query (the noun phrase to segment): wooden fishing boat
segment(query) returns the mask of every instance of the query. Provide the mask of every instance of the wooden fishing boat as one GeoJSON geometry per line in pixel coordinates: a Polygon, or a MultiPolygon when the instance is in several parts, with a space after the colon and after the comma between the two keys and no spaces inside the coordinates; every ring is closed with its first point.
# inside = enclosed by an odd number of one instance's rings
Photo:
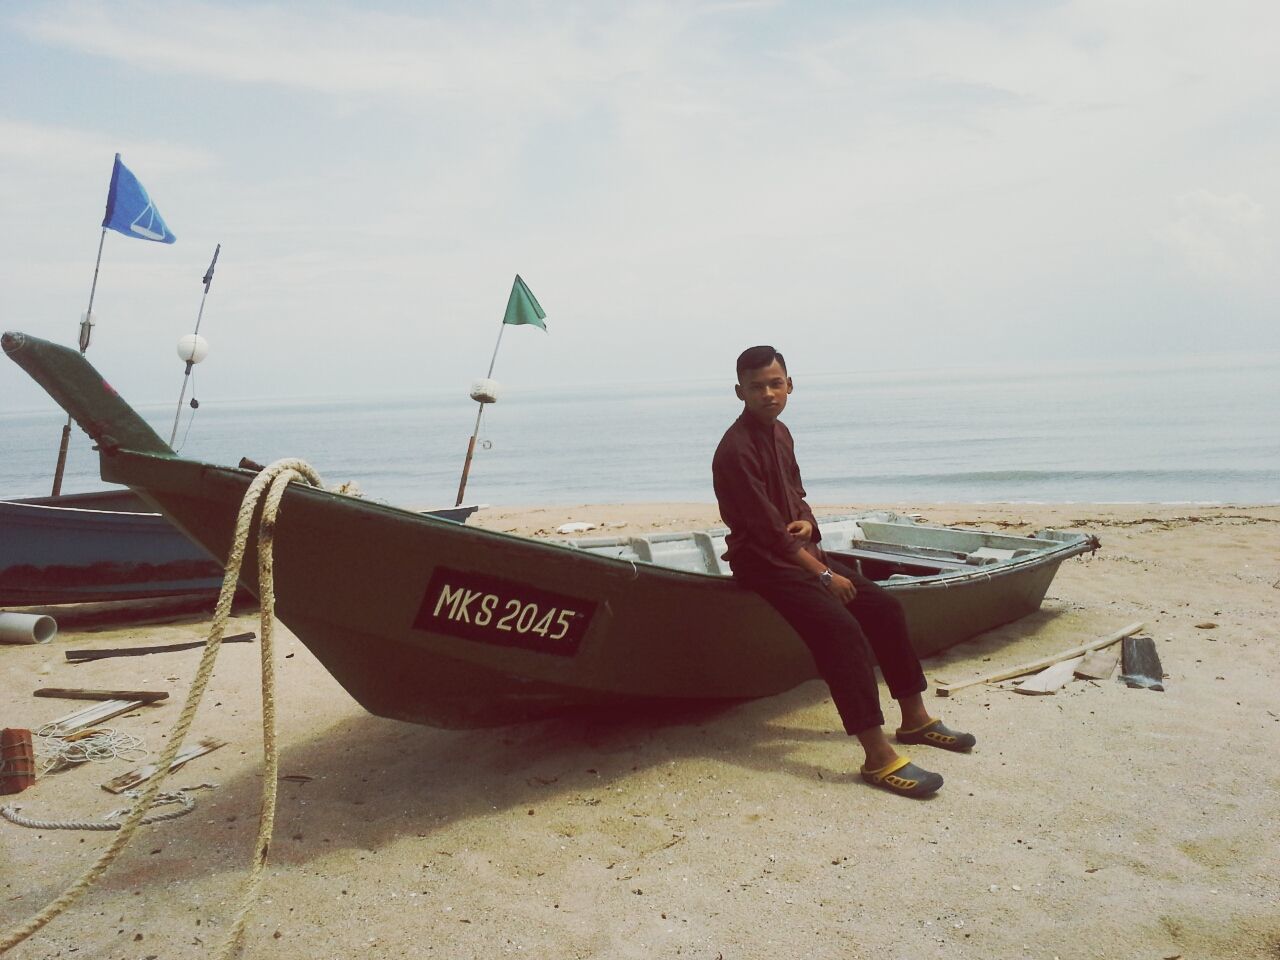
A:
{"type": "MultiPolygon", "coordinates": [[[[587,706],[636,707],[774,695],[816,675],[808,651],[771,607],[727,577],[718,556],[724,531],[628,538],[543,542],[470,527],[294,483],[284,496],[275,535],[277,615],[364,707],[377,715],[446,727],[494,726],[587,706]]],[[[1094,537],[1047,530],[1027,538],[930,526],[884,512],[825,521],[824,540],[902,599],[913,643],[924,656],[1036,610],[1062,560],[1097,548],[1094,537]]],[[[98,443],[103,479],[130,486],[215,557],[227,555],[241,497],[255,475],[251,471],[179,459],[77,352],[18,333],[3,336],[3,349],[51,394],[98,443]]],[[[244,570],[255,569],[251,543],[244,570]]]]}
{"type": "MultiPolygon", "coordinates": [[[[131,489],[124,488],[50,497],[0,500],[0,606],[47,605],[199,595],[216,596],[224,574],[221,564],[183,534],[131,489]]],[[[428,511],[446,519],[463,522],[478,508],[473,505],[428,511]]]]}
{"type": "Polygon", "coordinates": [[[14,606],[122,600],[216,593],[223,577],[220,565],[209,554],[192,543],[132,491],[125,489],[78,495],[0,501],[0,605],[14,606]]]}

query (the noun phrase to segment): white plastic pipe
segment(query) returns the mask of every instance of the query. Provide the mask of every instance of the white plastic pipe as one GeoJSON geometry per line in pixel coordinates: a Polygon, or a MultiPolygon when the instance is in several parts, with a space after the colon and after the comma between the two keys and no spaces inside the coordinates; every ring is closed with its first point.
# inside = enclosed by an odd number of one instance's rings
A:
{"type": "Polygon", "coordinates": [[[0,643],[23,644],[42,644],[50,642],[57,634],[57,625],[53,618],[45,615],[10,613],[0,613],[0,643]]]}

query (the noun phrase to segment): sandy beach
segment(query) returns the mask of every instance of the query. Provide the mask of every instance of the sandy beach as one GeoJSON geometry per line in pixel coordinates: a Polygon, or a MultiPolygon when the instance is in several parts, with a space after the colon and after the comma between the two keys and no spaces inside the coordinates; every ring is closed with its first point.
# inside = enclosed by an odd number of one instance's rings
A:
{"type": "MultiPolygon", "coordinates": [[[[663,723],[648,719],[554,721],[482,731],[447,732],[368,716],[284,628],[279,633],[281,775],[279,810],[268,870],[245,940],[244,957],[823,958],[1258,958],[1280,957],[1280,636],[1280,508],[1119,505],[899,505],[932,521],[1027,531],[1045,527],[1092,531],[1103,543],[1098,554],[1065,562],[1040,612],[926,661],[929,679],[958,682],[1096,639],[1134,621],[1145,621],[1168,676],[1164,693],[1077,679],[1054,696],[1019,696],[1011,686],[973,686],[928,706],[980,740],[971,756],[913,747],[912,755],[947,778],[933,800],[909,802],[865,786],[824,686],[815,680],[777,697],[663,723]]],[[[102,882],[68,912],[11,952],[13,958],[199,958],[219,946],[247,868],[262,784],[258,644],[227,645],[188,741],[215,735],[230,743],[173,774],[172,787],[202,784],[192,815],[143,829],[102,882]]],[[[0,726],[34,728],[82,704],[30,696],[38,686],[166,689],[170,700],[111,722],[158,753],[193,676],[200,650],[68,665],[65,650],[202,640],[206,624],[192,622],[63,632],[49,645],[0,647],[0,726]]],[[[0,926],[20,921],[59,894],[109,841],[109,834],[28,829],[0,821],[0,926]]],[[[567,520],[616,525],[620,534],[717,524],[712,504],[644,504],[483,510],[472,522],[524,535],[547,535],[567,520]]],[[[95,818],[123,804],[99,785],[138,764],[120,760],[56,772],[9,801],[37,818],[95,818]]],[[[256,616],[238,617],[229,632],[258,630],[256,616]]],[[[828,503],[818,515],[866,507],[828,503]]]]}

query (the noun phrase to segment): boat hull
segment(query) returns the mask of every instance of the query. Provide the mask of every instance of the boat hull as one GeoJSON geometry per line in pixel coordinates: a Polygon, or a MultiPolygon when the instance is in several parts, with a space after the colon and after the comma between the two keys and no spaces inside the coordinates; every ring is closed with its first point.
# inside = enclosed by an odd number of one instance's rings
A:
{"type": "MultiPolygon", "coordinates": [[[[28,501],[0,501],[0,606],[18,606],[143,599],[216,592],[222,580],[222,566],[204,550],[191,542],[157,513],[50,505],[28,501]]],[[[137,496],[126,490],[123,495],[136,502],[137,496]]]]}
{"type": "MultiPolygon", "coordinates": [[[[726,577],[683,572],[631,561],[586,556],[565,546],[470,528],[294,484],[284,496],[275,536],[276,613],[357,701],[376,715],[444,727],[473,727],[511,723],[596,705],[639,706],[754,698],[777,694],[817,675],[808,649],[770,606],[726,577]],[[559,609],[574,611],[573,632],[544,619],[559,609]],[[520,612],[504,636],[496,629],[503,610],[520,612]],[[479,627],[489,597],[490,618],[479,627]]],[[[1074,553],[1066,549],[1015,568],[943,583],[885,583],[903,604],[913,645],[923,657],[1036,610],[1061,561],[1074,553]]],[[[122,453],[103,457],[103,478],[133,486],[211,553],[225,557],[241,497],[253,476],[248,472],[153,456],[122,453]]],[[[252,540],[243,570],[255,571],[252,540]]],[[[241,585],[256,592],[248,572],[241,585]]]]}

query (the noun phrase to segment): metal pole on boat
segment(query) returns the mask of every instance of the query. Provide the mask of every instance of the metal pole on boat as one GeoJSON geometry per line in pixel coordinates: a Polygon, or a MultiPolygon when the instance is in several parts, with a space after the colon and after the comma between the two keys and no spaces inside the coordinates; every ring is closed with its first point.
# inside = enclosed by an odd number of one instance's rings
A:
{"type": "MultiPolygon", "coordinates": [[[[92,310],[99,273],[101,260],[107,228],[104,226],[101,233],[88,307],[80,326],[79,347],[81,354],[85,354],[90,343],[92,328],[94,324],[92,310]]],[[[59,496],[67,457],[72,419],[69,414],[67,420],[62,430],[60,446],[52,488],[52,496],[59,496]]]]}
{"type": "MultiPolygon", "coordinates": [[[[456,500],[455,506],[460,506],[463,501],[466,486],[478,436],[479,429],[486,400],[477,399],[479,408],[475,427],[469,441],[456,500]]],[[[505,319],[500,326],[500,330],[485,380],[491,380],[503,333],[506,325],[505,319]]]]}
{"type": "Polygon", "coordinates": [[[185,373],[169,442],[169,446],[173,447],[180,419],[183,401],[194,364],[203,359],[203,354],[196,355],[201,345],[199,331],[204,309],[220,251],[220,243],[218,243],[208,269],[203,278],[204,289],[199,307],[197,319],[188,352],[183,353],[187,338],[182,338],[179,342],[179,354],[186,364],[185,373]]]}

